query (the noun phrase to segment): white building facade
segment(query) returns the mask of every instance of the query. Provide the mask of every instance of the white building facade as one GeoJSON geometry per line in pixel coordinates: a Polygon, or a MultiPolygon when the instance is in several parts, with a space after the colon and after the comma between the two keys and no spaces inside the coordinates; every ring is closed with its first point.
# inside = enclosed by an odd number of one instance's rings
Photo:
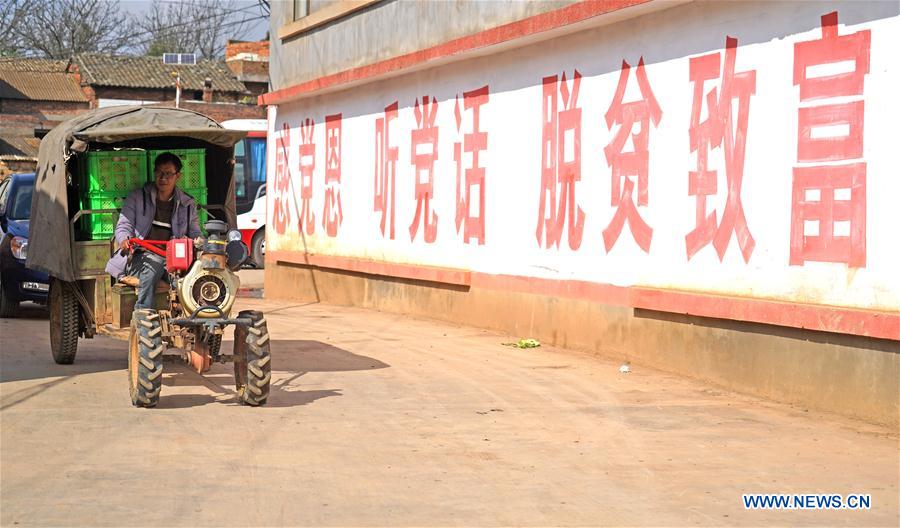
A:
{"type": "Polygon", "coordinates": [[[308,297],[312,285],[318,299],[413,313],[519,333],[698,376],[735,389],[818,406],[879,421],[896,421],[900,322],[900,246],[897,241],[900,154],[892,127],[899,117],[900,6],[895,2],[623,2],[523,3],[503,13],[483,2],[360,2],[348,13],[327,2],[293,22],[288,5],[272,17],[272,92],[260,98],[269,108],[267,279],[284,296],[308,297]],[[824,375],[798,388],[798,377],[812,361],[824,375]],[[824,397],[817,383],[833,385],[824,397]],[[504,303],[529,304],[529,311],[504,303]],[[331,288],[316,288],[316,277],[331,288]]]}

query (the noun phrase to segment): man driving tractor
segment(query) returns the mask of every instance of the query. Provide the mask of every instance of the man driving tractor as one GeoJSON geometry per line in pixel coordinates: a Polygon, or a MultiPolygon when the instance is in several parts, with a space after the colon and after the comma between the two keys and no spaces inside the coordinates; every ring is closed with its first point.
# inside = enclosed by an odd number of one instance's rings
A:
{"type": "Polygon", "coordinates": [[[137,286],[137,297],[135,309],[153,309],[155,287],[165,272],[166,262],[165,258],[149,251],[136,248],[129,264],[126,254],[131,245],[128,239],[135,237],[150,240],[169,240],[173,238],[190,237],[199,243],[201,235],[196,201],[176,186],[181,174],[182,163],[178,156],[166,151],[154,159],[154,181],[129,193],[122,208],[114,233],[116,244],[121,251],[116,251],[107,264],[106,271],[118,280],[131,286],[137,286]]]}
{"type": "Polygon", "coordinates": [[[43,139],[38,161],[41,177],[36,180],[31,241],[37,250],[28,254],[28,263],[52,275],[48,299],[50,352],[56,364],[67,365],[75,362],[79,340],[101,334],[128,339],[128,385],[132,405],[153,408],[160,402],[165,358],[179,357],[201,376],[215,363],[233,363],[236,396],[242,405],[259,406],[267,403],[272,372],[270,340],[264,313],[256,310],[234,310],[240,286],[238,271],[249,255],[235,224],[234,147],[247,133],[226,129],[205,115],[183,109],[140,106],[95,108],[54,127],[43,139]],[[229,354],[221,354],[222,338],[233,328],[234,344],[229,354]],[[215,208],[222,216],[199,225],[205,215],[201,207],[215,208]],[[137,288],[137,299],[131,290],[110,283],[109,275],[137,288]],[[188,178],[196,201],[179,187],[188,178]],[[121,208],[112,234],[108,215],[121,208]],[[114,233],[115,255],[110,259],[108,237],[114,233]],[[104,272],[96,268],[97,258],[107,261],[104,272]],[[145,172],[146,163],[153,169],[152,181],[145,172]],[[89,220],[72,229],[85,214],[89,220]],[[132,191],[123,197],[120,191],[126,188],[132,191]]]}

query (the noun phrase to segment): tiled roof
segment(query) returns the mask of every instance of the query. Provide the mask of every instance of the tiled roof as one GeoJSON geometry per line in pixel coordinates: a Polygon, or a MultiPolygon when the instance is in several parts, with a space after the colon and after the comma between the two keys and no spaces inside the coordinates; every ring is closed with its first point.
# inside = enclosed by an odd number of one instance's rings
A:
{"type": "Polygon", "coordinates": [[[67,101],[82,102],[87,100],[78,83],[72,75],[66,73],[6,70],[0,69],[0,98],[49,101],[67,101]]]}
{"type": "Polygon", "coordinates": [[[223,61],[202,61],[194,65],[165,65],[160,57],[111,56],[96,54],[83,54],[75,57],[74,61],[79,67],[83,83],[95,86],[127,87],[136,88],[173,88],[175,80],[171,73],[177,70],[180,74],[182,88],[186,90],[203,90],[204,78],[211,78],[213,90],[221,92],[245,92],[246,88],[230,71],[223,61]]]}
{"type": "Polygon", "coordinates": [[[0,157],[5,158],[37,158],[40,140],[34,137],[33,130],[17,128],[2,128],[0,131],[0,157]]]}
{"type": "Polygon", "coordinates": [[[63,60],[32,58],[16,58],[4,57],[0,59],[0,71],[40,72],[52,72],[61,73],[66,72],[69,61],[63,60]]]}

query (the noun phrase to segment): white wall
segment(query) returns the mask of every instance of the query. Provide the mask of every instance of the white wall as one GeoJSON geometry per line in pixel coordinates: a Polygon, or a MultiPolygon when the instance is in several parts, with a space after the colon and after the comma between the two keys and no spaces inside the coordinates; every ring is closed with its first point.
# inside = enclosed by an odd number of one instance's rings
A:
{"type": "MultiPolygon", "coordinates": [[[[895,3],[749,3],[719,2],[691,4],[508,52],[482,57],[322,96],[307,98],[270,109],[268,251],[296,251],[553,279],[574,279],[627,286],[635,285],[882,310],[900,310],[900,249],[895,231],[900,224],[900,156],[894,126],[899,119],[897,51],[900,47],[900,7],[895,3]],[[821,261],[790,266],[792,172],[797,163],[799,89],[793,84],[794,43],[821,38],[820,16],[835,10],[839,11],[839,35],[871,30],[870,70],[865,79],[864,152],[859,162],[866,163],[866,262],[863,268],[821,261]],[[721,260],[711,243],[688,259],[684,236],[695,227],[696,197],[688,195],[688,172],[697,168],[689,143],[693,86],[689,78],[689,58],[718,52],[724,56],[726,36],[738,38],[735,72],[756,71],[755,93],[750,100],[741,202],[756,246],[746,263],[733,235],[721,260]],[[541,187],[542,77],[565,74],[570,81],[576,68],[582,76],[578,104],[581,110],[581,181],[576,184],[575,199],[586,215],[582,243],[576,251],[568,246],[565,229],[559,248],[539,245],[535,236],[541,187]],[[602,152],[619,128],[603,120],[615,93],[623,59],[632,65],[625,101],[639,98],[634,68],[640,57],[662,113],[658,126],[650,129],[648,204],[637,209],[654,231],[649,254],[637,247],[627,224],[608,253],[601,235],[616,211],[611,204],[611,171],[602,152]],[[486,170],[486,244],[466,243],[456,229],[456,167],[453,144],[461,140],[453,113],[457,95],[488,85],[490,101],[481,108],[481,130],[488,132],[488,149],[479,155],[486,170]],[[424,243],[421,224],[415,241],[408,234],[416,208],[410,135],[415,126],[414,103],[425,94],[437,98],[439,135],[432,208],[439,218],[436,242],[424,243]],[[380,214],[374,210],[375,122],[395,100],[401,108],[389,131],[391,144],[399,149],[396,183],[396,238],[391,240],[379,230],[380,214]],[[344,218],[336,237],[326,236],[322,223],[325,194],[325,115],[342,113],[341,198],[344,218]],[[300,123],[308,118],[314,120],[315,163],[312,204],[316,229],[312,235],[298,232],[300,123]],[[277,191],[274,156],[284,122],[290,126],[289,169],[292,184],[287,193],[277,191]],[[274,230],[277,204],[288,205],[292,222],[282,234],[274,230]]],[[[710,151],[710,167],[719,170],[718,193],[707,201],[721,219],[727,193],[723,148],[710,151]]],[[[471,129],[471,112],[463,112],[462,132],[471,129]]],[[[721,85],[707,82],[704,92],[721,85]]]]}

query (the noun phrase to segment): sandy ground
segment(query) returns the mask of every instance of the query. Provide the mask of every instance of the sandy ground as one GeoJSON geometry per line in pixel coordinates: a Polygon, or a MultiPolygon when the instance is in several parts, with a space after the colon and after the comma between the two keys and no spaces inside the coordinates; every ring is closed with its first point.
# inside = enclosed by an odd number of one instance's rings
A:
{"type": "Polygon", "coordinates": [[[630,374],[618,373],[619,363],[550,347],[521,350],[500,345],[514,337],[374,311],[319,305],[292,305],[242,298],[240,308],[264,309],[273,341],[273,387],[268,407],[254,409],[236,405],[230,365],[218,365],[203,378],[177,363],[167,363],[161,402],[157,409],[132,408],[127,391],[125,343],[104,337],[80,341],[75,365],[57,366],[50,358],[45,311],[23,308],[22,318],[0,321],[0,525],[7,526],[372,526],[825,525],[898,526],[898,431],[736,395],[690,380],[635,366],[630,374]],[[871,493],[871,510],[808,511],[747,511],[741,504],[742,493],[871,493]]]}

